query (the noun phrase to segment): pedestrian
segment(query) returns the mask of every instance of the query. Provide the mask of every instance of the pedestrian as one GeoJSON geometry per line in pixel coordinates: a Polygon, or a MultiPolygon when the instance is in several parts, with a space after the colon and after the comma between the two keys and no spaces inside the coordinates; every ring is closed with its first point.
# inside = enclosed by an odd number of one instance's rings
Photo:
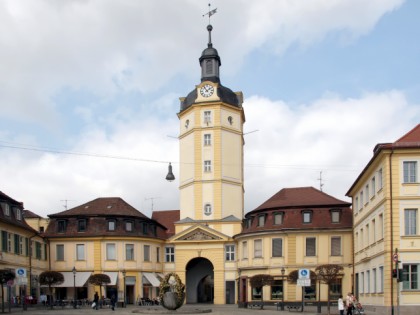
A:
{"type": "Polygon", "coordinates": [[[94,296],[95,310],[98,310],[99,304],[99,297],[98,292],[95,292],[94,296]]]}
{"type": "Polygon", "coordinates": [[[340,315],[344,315],[344,304],[343,297],[341,294],[338,300],[338,308],[340,315]]]}
{"type": "Polygon", "coordinates": [[[116,300],[114,293],[111,297],[110,303],[111,301],[111,307],[113,311],[115,310],[115,306],[116,300]]]}
{"type": "Polygon", "coordinates": [[[347,313],[345,314],[349,315],[353,315],[353,300],[354,302],[353,294],[350,292],[349,292],[346,297],[346,303],[347,313]]]}

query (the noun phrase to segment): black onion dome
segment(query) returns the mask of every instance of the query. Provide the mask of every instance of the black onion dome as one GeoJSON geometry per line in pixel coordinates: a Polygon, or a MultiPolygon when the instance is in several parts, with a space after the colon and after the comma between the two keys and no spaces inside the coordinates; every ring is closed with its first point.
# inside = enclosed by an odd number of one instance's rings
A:
{"type": "MultiPolygon", "coordinates": [[[[218,88],[215,90],[217,90],[217,94],[221,101],[224,103],[238,107],[240,107],[240,103],[237,95],[230,89],[220,84],[219,84],[218,88]]],[[[183,111],[188,108],[194,103],[197,98],[197,89],[193,89],[195,90],[191,91],[181,104],[181,111],[183,111]]]]}

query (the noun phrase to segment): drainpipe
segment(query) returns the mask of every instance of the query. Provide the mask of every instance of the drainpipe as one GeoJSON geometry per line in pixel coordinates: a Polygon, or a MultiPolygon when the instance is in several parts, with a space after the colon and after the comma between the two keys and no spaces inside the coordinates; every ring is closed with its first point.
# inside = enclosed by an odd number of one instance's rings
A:
{"type": "MultiPolygon", "coordinates": [[[[31,292],[32,286],[32,280],[31,282],[32,276],[32,250],[31,241],[36,235],[37,237],[37,233],[29,237],[28,241],[29,259],[29,278],[28,280],[29,284],[29,288],[31,292]]],[[[26,298],[26,294],[27,294],[26,290],[26,286],[24,284],[24,291],[23,298],[21,295],[23,310],[27,311],[26,298]]]]}
{"type": "MultiPolygon", "coordinates": [[[[392,187],[393,183],[392,174],[392,156],[394,152],[394,151],[393,147],[389,156],[389,168],[390,190],[390,228],[391,232],[390,239],[390,249],[391,269],[392,267],[392,254],[394,249],[393,238],[393,191],[392,187]]],[[[391,279],[391,315],[394,315],[394,282],[392,276],[391,279]]]]}

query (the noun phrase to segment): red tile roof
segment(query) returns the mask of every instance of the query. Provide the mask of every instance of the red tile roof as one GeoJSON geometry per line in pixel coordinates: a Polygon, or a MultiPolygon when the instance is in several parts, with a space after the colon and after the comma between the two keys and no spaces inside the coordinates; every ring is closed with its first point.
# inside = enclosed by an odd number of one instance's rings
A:
{"type": "Polygon", "coordinates": [[[23,213],[24,218],[32,218],[41,219],[42,217],[29,210],[24,210],[23,213]]]}
{"type": "Polygon", "coordinates": [[[4,212],[4,208],[3,210],[0,203],[0,221],[15,226],[23,228],[29,231],[34,233],[38,233],[38,232],[28,225],[24,219],[23,212],[23,202],[19,202],[0,191],[0,202],[5,202],[11,206],[10,209],[10,215],[5,215],[4,212]],[[13,211],[13,207],[15,207],[19,208],[22,212],[22,220],[17,220],[16,215],[15,211],[13,211]]]}
{"type": "Polygon", "coordinates": [[[392,143],[380,143],[375,146],[373,151],[374,153],[373,157],[370,160],[354,182],[346,194],[348,196],[350,196],[351,192],[356,184],[367,170],[369,167],[375,160],[382,150],[390,149],[390,150],[415,149],[420,149],[420,123],[412,129],[400,138],[392,143]]]}
{"type": "Polygon", "coordinates": [[[312,187],[299,187],[295,188],[286,188],[282,189],[250,213],[264,209],[297,207],[330,206],[343,205],[347,206],[351,204],[350,203],[340,200],[325,193],[312,187]]]}
{"type": "Polygon", "coordinates": [[[167,231],[168,237],[169,237],[175,234],[175,227],[174,222],[179,221],[180,219],[180,210],[164,210],[160,211],[154,211],[152,214],[152,219],[158,222],[164,226],[168,229],[167,231]]]}
{"type": "Polygon", "coordinates": [[[68,210],[50,215],[51,218],[56,217],[61,217],[86,216],[86,215],[93,216],[126,216],[137,217],[146,219],[150,219],[119,197],[106,197],[104,198],[98,198],[86,203],[68,210]]]}

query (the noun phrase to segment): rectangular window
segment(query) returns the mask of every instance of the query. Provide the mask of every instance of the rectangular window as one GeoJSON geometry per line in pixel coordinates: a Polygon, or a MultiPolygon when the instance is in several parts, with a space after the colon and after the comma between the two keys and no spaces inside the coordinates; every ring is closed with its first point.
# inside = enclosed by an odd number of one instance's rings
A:
{"type": "Polygon", "coordinates": [[[365,293],[364,290],[364,284],[365,286],[364,280],[365,282],[364,276],[364,272],[361,272],[360,277],[360,281],[359,286],[360,284],[360,293],[365,293]]]}
{"type": "Polygon", "coordinates": [[[331,256],[341,256],[341,237],[337,236],[338,237],[331,237],[331,256]]]}
{"type": "Polygon", "coordinates": [[[405,215],[404,217],[405,223],[405,235],[417,235],[417,209],[405,209],[404,211],[405,215]]]}
{"type": "Polygon", "coordinates": [[[383,214],[379,214],[378,219],[378,240],[381,240],[383,237],[384,226],[383,225],[383,214]]]}
{"type": "Polygon", "coordinates": [[[310,211],[305,211],[307,212],[303,212],[303,223],[311,223],[312,219],[312,212],[310,211]]]}
{"type": "Polygon", "coordinates": [[[42,247],[40,242],[35,242],[35,255],[36,259],[41,259],[42,255],[42,247]]]}
{"type": "Polygon", "coordinates": [[[371,224],[372,228],[372,242],[375,243],[377,239],[376,232],[376,221],[377,220],[373,219],[371,224]]]}
{"type": "Polygon", "coordinates": [[[372,197],[375,196],[376,192],[376,182],[375,175],[371,180],[371,189],[372,197]]]}
{"type": "Polygon", "coordinates": [[[82,220],[78,220],[78,232],[85,232],[86,230],[86,220],[84,219],[80,219],[82,220]]]}
{"type": "Polygon", "coordinates": [[[370,189],[369,191],[369,187],[368,183],[365,187],[365,191],[366,201],[367,204],[369,201],[369,197],[370,189]]]}
{"type": "Polygon", "coordinates": [[[19,251],[20,255],[24,255],[25,254],[24,251],[24,237],[20,236],[19,239],[19,251]]]}
{"type": "Polygon", "coordinates": [[[10,208],[9,204],[8,204],[5,202],[1,202],[0,204],[3,210],[4,215],[9,216],[10,216],[10,208]]]}
{"type": "Polygon", "coordinates": [[[11,253],[12,251],[12,233],[8,233],[7,238],[7,251],[11,253]]]}
{"type": "Polygon", "coordinates": [[[272,257],[282,257],[282,238],[273,238],[272,241],[272,257]]]}
{"type": "Polygon", "coordinates": [[[133,231],[133,222],[131,221],[126,221],[125,224],[126,231],[130,232],[133,231]]]}
{"type": "Polygon", "coordinates": [[[204,123],[206,124],[211,123],[211,111],[204,111],[204,123]]]}
{"type": "Polygon", "coordinates": [[[341,211],[337,210],[333,210],[332,212],[331,210],[331,222],[334,223],[339,223],[340,221],[340,217],[341,211]]]}
{"type": "Polygon", "coordinates": [[[316,238],[311,237],[307,237],[309,238],[306,238],[306,256],[316,256],[316,238]]]}
{"type": "Polygon", "coordinates": [[[210,160],[206,160],[205,162],[204,160],[204,172],[211,172],[211,162],[210,160]]]}
{"type": "Polygon", "coordinates": [[[148,262],[149,260],[150,262],[150,245],[144,245],[144,261],[148,262]]]}
{"type": "Polygon", "coordinates": [[[56,247],[56,260],[59,261],[64,261],[64,244],[57,244],[56,247]]]}
{"type": "Polygon", "coordinates": [[[369,246],[370,244],[370,233],[369,224],[367,224],[365,229],[366,235],[366,245],[369,246]]]}
{"type": "Polygon", "coordinates": [[[283,300],[283,280],[274,280],[273,284],[271,286],[271,300],[283,300]]]}
{"type": "Polygon", "coordinates": [[[76,259],[79,260],[85,260],[85,248],[84,244],[77,244],[76,247],[76,259]]]}
{"type": "Polygon", "coordinates": [[[373,268],[372,271],[372,293],[376,293],[377,279],[377,277],[376,268],[373,268]]]}
{"type": "Polygon", "coordinates": [[[2,237],[2,250],[3,252],[7,252],[7,242],[8,236],[6,235],[8,235],[7,231],[1,231],[2,237]]]}
{"type": "Polygon", "coordinates": [[[134,244],[126,244],[125,247],[126,256],[126,260],[134,260],[134,244]]]}
{"type": "Polygon", "coordinates": [[[226,245],[225,248],[225,255],[226,261],[234,261],[235,259],[235,245],[226,245]]]}
{"type": "Polygon", "coordinates": [[[385,267],[381,266],[379,268],[379,277],[378,281],[379,279],[378,288],[378,292],[382,293],[383,292],[384,284],[384,268],[385,267]]]}
{"type": "Polygon", "coordinates": [[[204,134],[204,146],[210,146],[211,144],[211,134],[204,134]]]}
{"type": "Polygon", "coordinates": [[[14,252],[15,254],[19,254],[19,236],[18,234],[14,234],[14,252]]]}
{"type": "Polygon", "coordinates": [[[106,259],[109,260],[116,260],[116,244],[114,243],[107,243],[106,246],[106,259]]]}
{"type": "Polygon", "coordinates": [[[265,224],[265,215],[261,215],[259,216],[258,217],[258,225],[259,227],[263,227],[265,224]]]}
{"type": "Polygon", "coordinates": [[[354,207],[355,211],[358,211],[359,209],[359,198],[357,197],[356,196],[355,201],[354,207]]]}
{"type": "Polygon", "coordinates": [[[378,190],[381,190],[383,187],[383,173],[382,168],[378,170],[378,190]]]}
{"type": "Polygon", "coordinates": [[[283,213],[275,213],[274,216],[274,223],[275,225],[279,225],[283,224],[283,213]]]}
{"type": "Polygon", "coordinates": [[[165,262],[174,262],[175,260],[175,251],[174,247],[165,247],[165,262]]]}
{"type": "Polygon", "coordinates": [[[248,253],[247,242],[245,241],[243,242],[242,243],[242,259],[248,259],[248,253]]]}
{"type": "Polygon", "coordinates": [[[416,183],[417,181],[417,162],[415,161],[404,161],[403,164],[403,169],[404,183],[416,183]]]}
{"type": "Polygon", "coordinates": [[[261,258],[262,256],[262,240],[260,239],[256,240],[254,240],[254,258],[261,258]]]}
{"type": "Polygon", "coordinates": [[[370,271],[366,271],[366,293],[370,293],[370,271]]]}
{"type": "Polygon", "coordinates": [[[22,213],[21,209],[16,207],[15,209],[16,215],[16,219],[20,221],[22,220],[22,213]]]}
{"type": "Polygon", "coordinates": [[[252,300],[261,300],[262,288],[263,287],[253,287],[252,290],[252,300]]]}
{"type": "Polygon", "coordinates": [[[57,223],[57,229],[58,233],[64,233],[66,230],[66,221],[64,220],[58,220],[57,223]]]}
{"type": "Polygon", "coordinates": [[[116,227],[116,223],[115,220],[108,220],[107,224],[108,226],[108,231],[114,231],[116,227]]]}
{"type": "Polygon", "coordinates": [[[342,292],[342,279],[336,279],[335,281],[331,283],[330,288],[330,300],[338,300],[342,292]]]}
{"type": "Polygon", "coordinates": [[[143,230],[143,234],[146,235],[148,234],[148,224],[147,224],[143,222],[142,225],[143,230]]]}
{"type": "Polygon", "coordinates": [[[364,204],[364,197],[363,192],[364,191],[360,192],[360,207],[363,208],[364,204]]]}
{"type": "Polygon", "coordinates": [[[403,267],[404,275],[402,281],[403,279],[403,289],[406,290],[419,290],[419,264],[404,264],[403,267]]]}
{"type": "Polygon", "coordinates": [[[156,262],[160,262],[160,247],[156,247],[156,262]]]}

